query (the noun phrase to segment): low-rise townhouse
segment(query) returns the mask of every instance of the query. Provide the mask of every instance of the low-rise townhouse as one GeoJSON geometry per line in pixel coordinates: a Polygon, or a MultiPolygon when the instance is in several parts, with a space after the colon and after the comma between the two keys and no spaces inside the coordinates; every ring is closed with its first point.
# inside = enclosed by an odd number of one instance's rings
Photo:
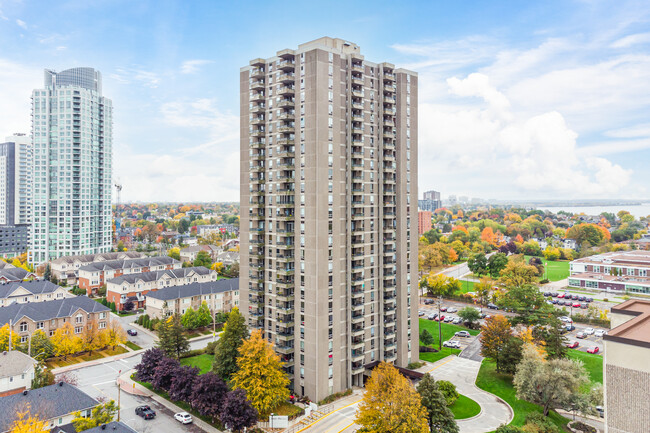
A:
{"type": "Polygon", "coordinates": [[[146,313],[151,317],[162,318],[174,314],[183,315],[190,307],[197,310],[204,301],[213,314],[220,312],[229,312],[235,307],[239,307],[239,278],[235,279],[222,279],[214,281],[199,283],[199,282],[183,285],[163,288],[156,291],[149,292],[146,296],[146,313]]]}
{"type": "Polygon", "coordinates": [[[25,390],[31,389],[31,383],[34,378],[35,368],[37,361],[25,354],[16,350],[0,352],[0,398],[23,392],[25,390]]]}
{"type": "Polygon", "coordinates": [[[230,251],[226,251],[219,254],[214,260],[215,262],[219,262],[226,266],[230,266],[236,263],[239,263],[240,256],[239,252],[230,251]]]}
{"type": "Polygon", "coordinates": [[[567,284],[571,287],[592,289],[622,293],[628,292],[635,293],[650,294],[650,251],[638,250],[636,251],[627,251],[613,252],[581,258],[570,262],[570,274],[567,284]]]}
{"type": "Polygon", "coordinates": [[[11,267],[13,268],[6,268],[0,270],[0,284],[7,284],[7,283],[24,281],[30,279],[36,279],[37,275],[34,273],[21,268],[11,267]]]}
{"type": "Polygon", "coordinates": [[[123,310],[125,304],[129,301],[133,302],[135,308],[145,308],[145,296],[148,292],[160,289],[166,287],[176,286],[198,282],[216,281],[218,278],[217,273],[204,267],[190,267],[185,268],[125,275],[107,281],[107,302],[114,302],[118,310],[123,310]]]}
{"type": "Polygon", "coordinates": [[[68,290],[45,280],[34,281],[14,282],[0,285],[0,308],[14,303],[25,303],[40,302],[61,299],[73,296],[68,290]]]}
{"type": "Polygon", "coordinates": [[[88,296],[96,294],[98,289],[105,284],[108,280],[124,275],[175,269],[180,269],[183,264],[179,261],[167,256],[157,256],[134,259],[116,260],[96,262],[80,267],[78,271],[78,275],[79,287],[85,290],[88,296]]]}
{"type": "Polygon", "coordinates": [[[109,319],[110,309],[99,303],[84,296],[75,296],[58,300],[30,303],[16,303],[0,308],[0,327],[10,323],[13,332],[20,336],[21,343],[29,343],[31,337],[36,330],[42,330],[47,336],[52,336],[55,330],[63,326],[67,323],[72,323],[75,334],[81,334],[86,326],[92,322],[97,324],[98,329],[106,329],[109,319]]]}
{"type": "Polygon", "coordinates": [[[195,245],[184,248],[180,250],[180,258],[182,262],[193,262],[197,256],[200,251],[204,251],[208,253],[213,261],[216,259],[217,255],[223,251],[221,248],[214,245],[195,245]]]}
{"type": "Polygon", "coordinates": [[[69,256],[60,257],[50,262],[51,275],[60,281],[72,286],[78,285],[78,271],[80,267],[96,262],[115,260],[133,259],[146,257],[144,253],[132,251],[122,252],[102,253],[85,255],[69,256]]]}
{"type": "Polygon", "coordinates": [[[0,398],[0,433],[10,432],[14,422],[18,417],[18,413],[28,409],[30,414],[38,414],[40,419],[46,422],[51,431],[75,431],[71,425],[76,413],[81,412],[82,416],[91,416],[92,409],[97,406],[99,402],[74,386],[63,382],[0,398]]]}

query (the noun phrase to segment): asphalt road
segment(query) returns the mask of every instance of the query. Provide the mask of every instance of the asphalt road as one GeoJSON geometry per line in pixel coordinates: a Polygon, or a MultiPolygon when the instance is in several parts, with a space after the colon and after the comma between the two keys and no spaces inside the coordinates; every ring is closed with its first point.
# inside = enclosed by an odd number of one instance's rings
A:
{"type": "MultiPolygon", "coordinates": [[[[128,336],[129,341],[143,348],[148,348],[153,346],[155,342],[154,337],[138,329],[138,336],[128,336]]],[[[132,328],[131,323],[135,321],[139,315],[123,316],[119,316],[115,314],[111,313],[111,317],[119,321],[125,331],[132,328]]]]}

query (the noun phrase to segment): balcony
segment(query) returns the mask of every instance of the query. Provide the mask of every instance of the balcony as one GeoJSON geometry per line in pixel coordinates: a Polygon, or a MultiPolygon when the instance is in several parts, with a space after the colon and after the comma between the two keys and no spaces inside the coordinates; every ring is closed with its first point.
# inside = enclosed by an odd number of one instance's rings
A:
{"type": "Polygon", "coordinates": [[[363,65],[361,64],[352,63],[351,70],[357,72],[361,72],[361,73],[365,72],[365,69],[363,65]]]}
{"type": "Polygon", "coordinates": [[[295,74],[291,73],[286,73],[288,74],[282,74],[277,80],[283,83],[290,83],[294,81],[295,79],[295,74]]]}
{"type": "Polygon", "coordinates": [[[291,107],[295,106],[294,105],[294,100],[290,98],[288,99],[282,99],[278,104],[278,108],[291,107]]]}
{"type": "Polygon", "coordinates": [[[280,145],[294,145],[295,143],[294,139],[292,138],[281,138],[277,140],[277,144],[280,145]]]}
{"type": "Polygon", "coordinates": [[[263,113],[265,110],[265,104],[257,104],[251,108],[250,111],[252,113],[263,113]]]}
{"type": "Polygon", "coordinates": [[[287,123],[285,123],[278,127],[278,132],[285,133],[291,133],[295,131],[295,125],[292,123],[285,124],[287,123]]]}
{"type": "Polygon", "coordinates": [[[295,93],[295,88],[291,86],[283,86],[278,89],[278,94],[283,95],[294,95],[295,93]]]}
{"type": "Polygon", "coordinates": [[[261,90],[265,88],[265,84],[264,80],[258,80],[251,83],[250,88],[252,90],[261,90]]]}
{"type": "Polygon", "coordinates": [[[285,71],[293,71],[295,68],[295,61],[291,59],[287,59],[279,62],[277,66],[278,66],[278,69],[285,71]]]}
{"type": "Polygon", "coordinates": [[[255,116],[251,119],[250,123],[254,125],[257,125],[264,124],[265,120],[265,118],[262,114],[262,116],[255,116]]]}
{"type": "Polygon", "coordinates": [[[383,98],[383,102],[386,104],[395,104],[396,102],[396,101],[395,97],[391,96],[386,96],[383,98]]]}
{"type": "Polygon", "coordinates": [[[264,77],[265,72],[263,68],[252,68],[250,72],[250,77],[253,78],[257,78],[264,77]]]}
{"type": "Polygon", "coordinates": [[[255,93],[251,94],[250,99],[250,101],[260,101],[265,99],[264,93],[260,92],[259,93],[255,93]]]}
{"type": "Polygon", "coordinates": [[[396,86],[394,85],[385,85],[384,87],[384,91],[390,93],[395,93],[396,91],[396,86]]]}
{"type": "Polygon", "coordinates": [[[294,120],[295,118],[295,112],[293,111],[283,111],[277,116],[278,120],[294,120]]]}
{"type": "Polygon", "coordinates": [[[384,71],[383,77],[384,79],[384,81],[395,81],[395,75],[393,72],[389,71],[384,71]]]}

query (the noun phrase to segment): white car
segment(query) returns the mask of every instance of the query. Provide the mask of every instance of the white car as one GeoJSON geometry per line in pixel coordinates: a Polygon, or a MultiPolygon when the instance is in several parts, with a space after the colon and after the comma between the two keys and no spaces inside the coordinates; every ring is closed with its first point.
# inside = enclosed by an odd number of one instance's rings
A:
{"type": "Polygon", "coordinates": [[[459,317],[457,317],[453,319],[452,323],[455,324],[460,324],[462,323],[462,319],[459,317]]]}
{"type": "Polygon", "coordinates": [[[596,338],[597,337],[603,337],[606,333],[606,331],[601,329],[597,329],[599,330],[595,330],[594,334],[596,338]]]}
{"type": "Polygon", "coordinates": [[[559,317],[559,321],[560,320],[563,322],[567,323],[571,323],[573,322],[572,319],[566,316],[563,316],[559,317]]]}
{"type": "Polygon", "coordinates": [[[420,317],[425,315],[425,312],[421,310],[418,312],[418,313],[420,317]]]}
{"type": "Polygon", "coordinates": [[[181,413],[176,413],[174,416],[175,419],[183,424],[188,424],[193,422],[192,418],[190,414],[186,412],[179,412],[181,413]]]}
{"type": "Polygon", "coordinates": [[[448,340],[450,341],[446,341],[443,343],[443,347],[455,348],[459,349],[460,347],[460,342],[456,340],[448,340]]]}
{"type": "Polygon", "coordinates": [[[460,337],[466,337],[466,338],[471,336],[469,332],[467,331],[459,331],[455,333],[455,336],[460,337]]]}
{"type": "Polygon", "coordinates": [[[447,310],[448,313],[453,313],[458,311],[457,309],[453,307],[449,307],[447,310]]]}
{"type": "Polygon", "coordinates": [[[588,327],[590,328],[586,328],[583,332],[588,335],[593,335],[595,332],[594,328],[588,327]]]}

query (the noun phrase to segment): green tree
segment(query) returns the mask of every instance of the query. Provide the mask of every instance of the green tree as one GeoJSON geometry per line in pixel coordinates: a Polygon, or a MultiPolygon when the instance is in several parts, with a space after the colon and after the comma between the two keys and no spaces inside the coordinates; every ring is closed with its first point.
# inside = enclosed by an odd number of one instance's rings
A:
{"type": "Polygon", "coordinates": [[[459,397],[459,393],[458,393],[454,384],[448,381],[442,380],[437,381],[438,388],[445,398],[447,406],[452,406],[456,401],[459,397]]]}
{"type": "Polygon", "coordinates": [[[210,325],[212,322],[212,315],[208,306],[204,300],[201,305],[197,311],[197,327],[204,327],[210,325]]]}
{"type": "Polygon", "coordinates": [[[178,315],[175,314],[160,322],[157,327],[158,335],[159,339],[158,340],[157,346],[163,350],[169,357],[173,357],[179,360],[181,355],[189,350],[190,345],[184,331],[185,331],[178,315]]]}
{"type": "Polygon", "coordinates": [[[470,271],[477,275],[485,275],[488,271],[488,262],[486,257],[484,253],[475,253],[471,254],[467,262],[468,267],[470,271]]]}
{"type": "Polygon", "coordinates": [[[567,340],[562,331],[563,331],[564,326],[560,320],[554,317],[547,321],[547,325],[536,326],[533,330],[533,335],[536,340],[543,341],[547,359],[559,359],[566,358],[568,353],[567,340]]]}
{"type": "Polygon", "coordinates": [[[193,263],[194,267],[202,266],[208,268],[212,267],[212,260],[209,254],[205,251],[199,251],[193,263]]]}
{"type": "Polygon", "coordinates": [[[494,285],[494,281],[487,277],[481,278],[479,283],[474,283],[474,289],[476,293],[476,299],[478,300],[479,304],[485,306],[489,301],[489,296],[491,292],[494,285]]]}
{"type": "Polygon", "coordinates": [[[360,425],[363,431],[377,433],[422,433],[429,432],[428,419],[428,413],[420,396],[405,377],[400,374],[396,368],[389,364],[383,362],[374,368],[371,375],[366,384],[366,390],[357,412],[355,423],[360,425]]]}
{"type": "Polygon", "coordinates": [[[190,306],[183,315],[181,319],[181,323],[186,329],[191,330],[198,328],[198,321],[197,312],[190,306]]]}
{"type": "Polygon", "coordinates": [[[432,335],[428,330],[424,329],[420,332],[420,339],[421,343],[427,346],[431,345],[435,343],[434,337],[432,335]]]}
{"type": "Polygon", "coordinates": [[[500,252],[492,254],[488,260],[487,266],[489,273],[492,278],[497,278],[500,276],[500,272],[506,267],[508,263],[508,259],[506,254],[500,252]]]}
{"type": "Polygon", "coordinates": [[[39,360],[43,360],[53,356],[54,348],[48,336],[40,329],[35,331],[32,335],[31,340],[31,356],[39,360]]]}
{"type": "Polygon", "coordinates": [[[32,389],[36,389],[51,385],[55,383],[55,377],[51,370],[47,368],[45,364],[40,362],[35,365],[35,370],[31,385],[32,389]]]}
{"type": "Polygon", "coordinates": [[[76,412],[75,417],[72,421],[76,431],[80,432],[86,430],[110,423],[113,419],[119,408],[113,400],[107,402],[99,405],[92,409],[91,416],[87,417],[82,416],[81,412],[76,412]]]}
{"type": "Polygon", "coordinates": [[[473,328],[480,318],[480,314],[476,308],[470,306],[462,308],[458,313],[458,316],[465,321],[468,325],[468,327],[473,328]]]}
{"type": "Polygon", "coordinates": [[[417,386],[417,390],[421,397],[421,402],[428,413],[428,421],[431,433],[458,433],[459,429],[451,411],[447,406],[445,397],[439,389],[438,385],[430,374],[427,372],[417,386]]]}
{"type": "Polygon", "coordinates": [[[515,317],[510,319],[512,324],[536,325],[544,323],[554,316],[554,307],[548,304],[536,285],[529,284],[511,287],[501,298],[498,303],[501,306],[510,309],[516,313],[515,317]]]}
{"type": "Polygon", "coordinates": [[[234,373],[237,371],[237,358],[239,354],[239,349],[243,342],[248,337],[248,329],[246,325],[244,316],[240,313],[238,308],[233,308],[229,315],[220,338],[217,342],[215,349],[215,357],[212,370],[225,380],[229,381],[234,373]]]}
{"type": "Polygon", "coordinates": [[[290,382],[282,368],[282,363],[270,344],[262,338],[261,330],[254,330],[249,338],[243,342],[239,348],[239,356],[237,360],[237,370],[232,376],[233,389],[243,389],[252,406],[262,415],[267,415],[281,403],[289,397],[288,386],[290,382]]]}
{"type": "Polygon", "coordinates": [[[48,263],[46,266],[43,277],[45,280],[50,281],[51,275],[51,268],[49,262],[48,263]]]}

